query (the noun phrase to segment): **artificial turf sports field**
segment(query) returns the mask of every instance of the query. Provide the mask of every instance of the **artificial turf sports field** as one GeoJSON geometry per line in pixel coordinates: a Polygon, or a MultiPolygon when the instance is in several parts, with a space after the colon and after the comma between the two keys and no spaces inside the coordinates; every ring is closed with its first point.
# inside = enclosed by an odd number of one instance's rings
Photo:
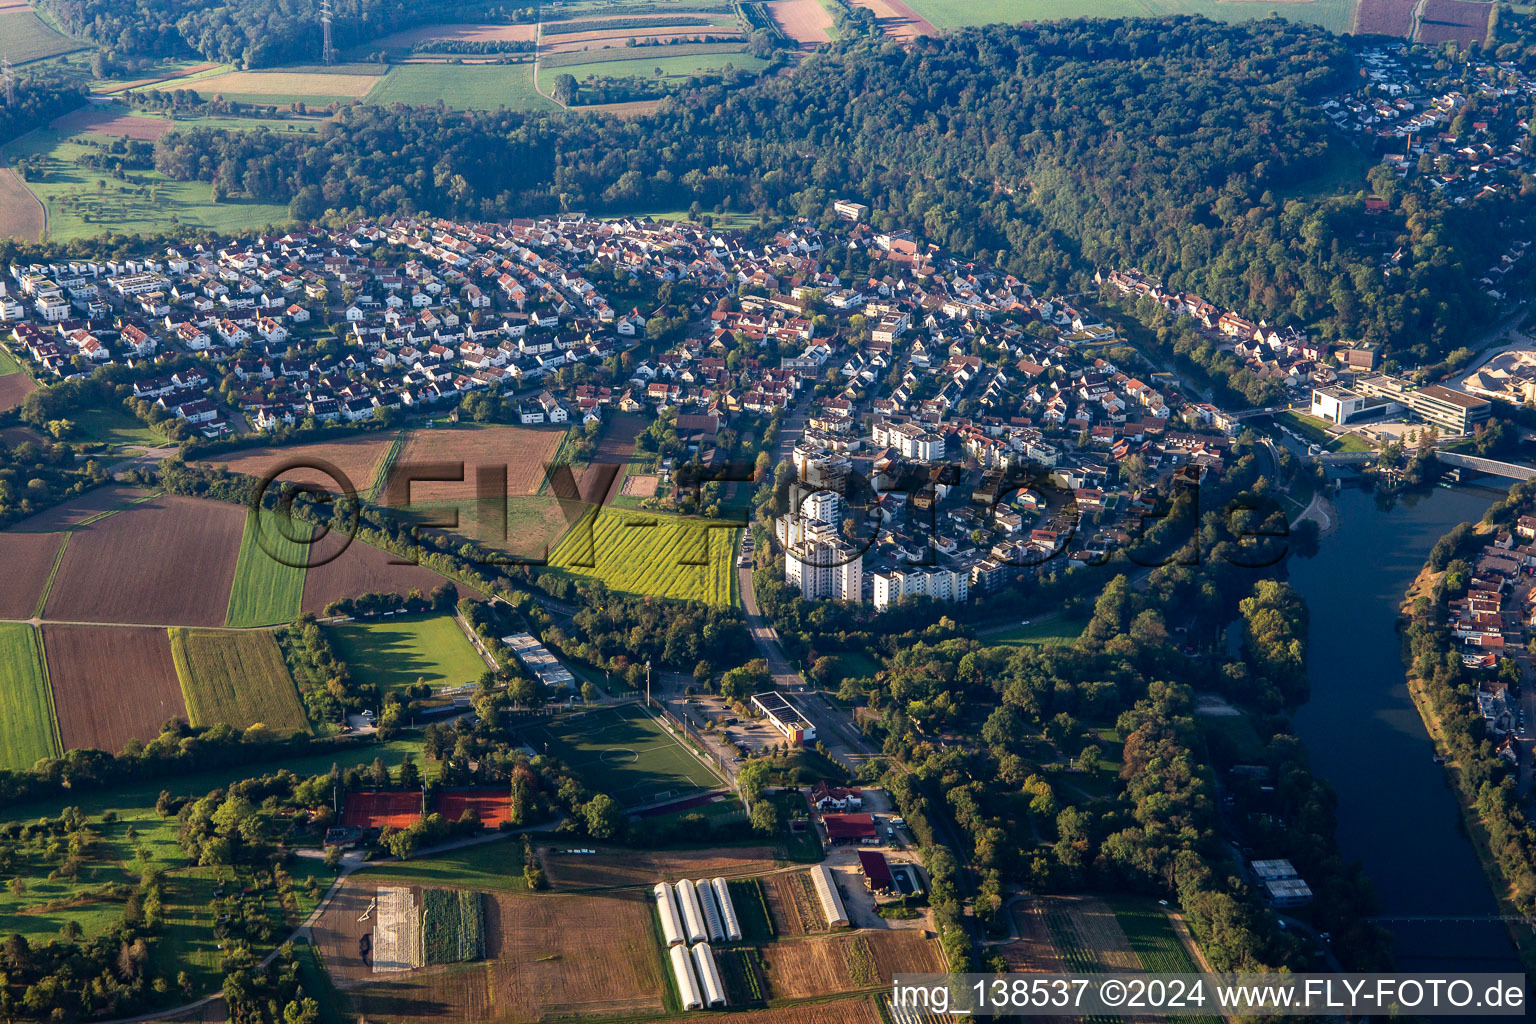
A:
{"type": "Polygon", "coordinates": [[[626,807],[635,807],[720,786],[718,777],[639,704],[624,704],[569,716],[523,730],[526,738],[535,751],[560,758],[595,791],[608,793],[626,807]]]}

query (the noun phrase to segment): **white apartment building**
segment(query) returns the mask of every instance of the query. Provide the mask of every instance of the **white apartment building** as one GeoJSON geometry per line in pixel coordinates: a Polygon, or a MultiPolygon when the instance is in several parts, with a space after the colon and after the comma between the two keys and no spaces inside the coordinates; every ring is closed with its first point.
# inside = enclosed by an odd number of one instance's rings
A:
{"type": "Polygon", "coordinates": [[[959,602],[969,599],[970,571],[959,571],[938,567],[914,567],[907,569],[896,569],[876,573],[872,576],[874,605],[878,611],[907,596],[925,596],[940,600],[959,602]]]}

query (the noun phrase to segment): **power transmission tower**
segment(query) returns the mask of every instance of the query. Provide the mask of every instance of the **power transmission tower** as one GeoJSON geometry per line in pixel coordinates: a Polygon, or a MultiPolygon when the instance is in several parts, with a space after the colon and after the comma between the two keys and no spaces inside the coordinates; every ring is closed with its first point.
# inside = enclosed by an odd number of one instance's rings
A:
{"type": "Polygon", "coordinates": [[[16,101],[15,93],[16,87],[15,75],[7,55],[0,57],[0,87],[3,91],[6,105],[13,106],[16,101]]]}
{"type": "Polygon", "coordinates": [[[323,62],[328,65],[333,64],[336,56],[332,36],[332,10],[330,0],[321,0],[321,22],[323,30],[323,62]]]}

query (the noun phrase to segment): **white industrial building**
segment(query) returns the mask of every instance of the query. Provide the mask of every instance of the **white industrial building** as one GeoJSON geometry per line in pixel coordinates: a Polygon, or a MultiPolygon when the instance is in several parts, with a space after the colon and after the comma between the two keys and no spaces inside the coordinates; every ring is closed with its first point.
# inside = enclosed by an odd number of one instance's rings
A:
{"type": "Polygon", "coordinates": [[[770,723],[794,745],[800,745],[807,742],[815,742],[816,736],[815,728],[788,700],[782,693],[776,691],[753,695],[752,702],[768,719],[770,723]]]}

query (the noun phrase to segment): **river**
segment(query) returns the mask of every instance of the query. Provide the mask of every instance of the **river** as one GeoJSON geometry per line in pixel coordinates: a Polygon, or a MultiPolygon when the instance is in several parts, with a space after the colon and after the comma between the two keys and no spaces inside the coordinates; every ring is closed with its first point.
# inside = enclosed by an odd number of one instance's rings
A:
{"type": "MultiPolygon", "coordinates": [[[[1461,521],[1475,520],[1505,492],[1488,487],[1439,488],[1399,497],[1390,509],[1382,507],[1372,493],[1348,484],[1335,499],[1334,529],[1322,538],[1317,557],[1290,561],[1290,581],[1306,598],[1310,611],[1310,698],[1294,718],[1315,770],[1338,792],[1339,843],[1345,857],[1361,861],[1375,888],[1381,915],[1477,916],[1497,913],[1497,906],[1461,823],[1458,806],[1407,689],[1395,623],[1402,597],[1437,539],[1461,521]]],[[[1505,926],[1497,922],[1386,922],[1395,935],[1399,971],[1521,970],[1505,926]]]]}

